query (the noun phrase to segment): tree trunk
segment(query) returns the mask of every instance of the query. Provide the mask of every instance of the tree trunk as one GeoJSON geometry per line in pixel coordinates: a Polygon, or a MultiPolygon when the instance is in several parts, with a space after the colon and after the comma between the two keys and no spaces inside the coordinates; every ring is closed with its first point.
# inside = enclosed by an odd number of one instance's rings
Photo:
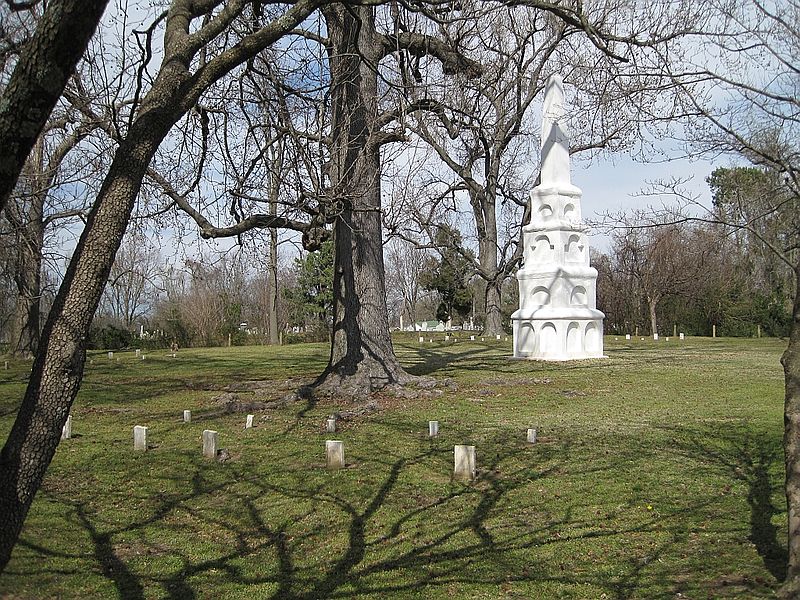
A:
{"type": "Polygon", "coordinates": [[[333,138],[330,167],[331,196],[339,203],[340,209],[334,224],[334,317],[329,364],[318,385],[320,389],[357,397],[390,384],[411,379],[403,370],[395,356],[389,331],[385,289],[380,208],[380,149],[374,130],[377,113],[377,75],[375,66],[380,59],[382,48],[375,31],[373,9],[368,7],[348,8],[336,3],[323,9],[330,41],[328,49],[331,79],[332,134],[333,138]]]}
{"type": "Polygon", "coordinates": [[[20,356],[35,356],[38,350],[40,335],[41,275],[42,256],[44,241],[44,228],[43,213],[46,193],[38,186],[31,196],[28,207],[25,201],[19,200],[18,206],[12,211],[12,204],[8,205],[8,214],[15,213],[15,225],[18,229],[17,244],[17,253],[14,276],[17,292],[14,321],[12,326],[11,343],[11,353],[20,356]]]}
{"type": "Polygon", "coordinates": [[[781,359],[785,376],[784,441],[786,479],[785,488],[788,517],[788,560],[786,580],[780,591],[781,598],[800,598],[800,267],[795,274],[795,293],[791,331],[788,346],[781,359]]]}
{"type": "Polygon", "coordinates": [[[17,249],[17,258],[15,278],[17,294],[11,340],[12,346],[11,350],[13,354],[20,356],[35,356],[38,350],[40,329],[41,269],[43,238],[43,228],[41,220],[25,224],[21,237],[23,238],[17,249]]]}
{"type": "Polygon", "coordinates": [[[269,231],[269,250],[267,282],[267,313],[268,344],[275,345],[279,343],[278,320],[278,283],[277,279],[278,263],[277,251],[278,253],[277,231],[273,229],[269,231]]]}
{"type": "Polygon", "coordinates": [[[0,211],[4,208],[13,189],[27,157],[82,55],[101,18],[108,0],[62,0],[47,3],[47,7],[39,21],[33,38],[25,45],[17,65],[0,98],[0,178],[0,211]]]}
{"type": "Polygon", "coordinates": [[[502,324],[501,301],[501,291],[497,281],[486,282],[485,293],[485,324],[484,333],[489,336],[501,335],[505,333],[502,324]]]}
{"type": "Polygon", "coordinates": [[[20,533],[25,517],[58,445],[61,431],[80,386],[85,360],[86,341],[91,323],[124,233],[146,169],[160,142],[172,124],[156,117],[153,110],[149,117],[134,125],[127,139],[120,145],[90,214],[42,333],[41,343],[17,417],[0,456],[0,572],[5,567],[20,533]]]}
{"type": "Polygon", "coordinates": [[[657,326],[657,322],[656,309],[659,301],[659,297],[648,297],[648,303],[649,315],[651,327],[651,333],[654,335],[658,333],[657,326]]]}

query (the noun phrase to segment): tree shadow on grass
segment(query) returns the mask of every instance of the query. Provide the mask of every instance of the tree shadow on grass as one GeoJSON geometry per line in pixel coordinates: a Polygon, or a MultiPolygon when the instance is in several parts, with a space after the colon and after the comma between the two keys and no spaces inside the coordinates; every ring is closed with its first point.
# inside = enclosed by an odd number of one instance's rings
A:
{"type": "MultiPolygon", "coordinates": [[[[566,469],[570,478],[589,480],[603,472],[623,472],[642,444],[628,443],[629,449],[578,467],[568,445],[555,443],[528,446],[513,431],[500,429],[480,443],[478,480],[468,483],[442,482],[442,474],[452,470],[452,447],[432,441],[401,455],[368,452],[366,461],[335,473],[325,473],[320,465],[294,468],[293,479],[264,475],[237,463],[198,463],[183,494],[152,494],[150,516],[120,526],[102,527],[86,503],[58,500],[73,509],[74,523],[86,531],[94,549],[91,557],[80,557],[114,585],[120,598],[136,599],[161,594],[177,599],[205,597],[214,590],[260,586],[262,597],[291,600],[396,596],[427,591],[449,594],[451,589],[549,585],[573,590],[577,585],[619,600],[642,594],[642,586],[653,585],[653,568],[663,556],[669,560],[687,535],[682,514],[705,515],[719,499],[712,495],[688,502],[670,515],[623,518],[632,508],[611,502],[604,517],[585,510],[598,500],[586,496],[566,497],[554,505],[538,505],[534,498],[520,504],[519,494],[527,498],[540,484],[556,488],[566,469]],[[654,543],[645,561],[626,554],[612,568],[592,568],[576,555],[568,568],[558,566],[542,549],[568,555],[604,539],[610,544],[649,535],[654,543]],[[146,570],[120,553],[120,542],[137,536],[141,552],[169,559],[169,568],[146,570]],[[175,542],[160,547],[153,541],[173,529],[188,527],[191,535],[213,540],[213,551],[192,549],[175,542]],[[296,507],[285,512],[268,509],[274,505],[296,507]],[[523,514],[505,514],[513,505],[523,514]]],[[[666,430],[679,440],[670,451],[704,464],[710,463],[748,483],[752,538],[772,573],[781,559],[770,517],[776,511],[770,502],[769,470],[776,456],[768,440],[703,429],[676,428],[666,430]]],[[[59,552],[28,545],[39,554],[59,556],[59,552]]],[[[408,431],[408,423],[396,423],[397,435],[408,431]]],[[[662,592],[679,590],[671,583],[663,583],[662,592]]],[[[126,476],[144,477],[144,471],[126,476]]]]}
{"type": "Polygon", "coordinates": [[[788,553],[787,547],[778,541],[778,529],[772,522],[774,516],[786,512],[773,504],[773,495],[782,488],[782,481],[770,475],[770,471],[779,470],[783,467],[783,455],[782,438],[768,435],[764,433],[756,434],[744,427],[738,428],[727,423],[712,430],[684,427],[665,427],[661,429],[675,433],[674,444],[669,450],[692,459],[712,464],[724,470],[732,479],[743,482],[747,487],[747,500],[750,510],[750,530],[749,539],[754,545],[766,568],[777,581],[783,581],[786,576],[788,553]]]}

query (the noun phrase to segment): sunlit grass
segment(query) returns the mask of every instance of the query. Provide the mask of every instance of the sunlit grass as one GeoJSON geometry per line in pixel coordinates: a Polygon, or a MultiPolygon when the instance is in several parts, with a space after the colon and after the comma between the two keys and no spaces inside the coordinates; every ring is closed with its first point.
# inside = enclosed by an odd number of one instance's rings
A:
{"type": "MultiPolygon", "coordinates": [[[[322,433],[325,417],[341,408],[326,401],[257,412],[255,429],[244,430],[245,414],[224,414],[210,389],[241,380],[270,379],[279,389],[320,372],[328,355],[325,345],[227,348],[148,353],[143,361],[132,353],[94,354],[73,412],[75,438],[61,443],[8,568],[0,578],[0,592],[12,598],[560,598],[770,597],[783,571],[785,505],[782,494],[782,341],[774,340],[691,339],[681,342],[606,338],[607,359],[557,364],[510,360],[510,341],[444,342],[441,335],[420,345],[415,335],[396,339],[397,352],[411,373],[453,378],[459,390],[428,398],[379,397],[380,412],[345,424],[333,437],[322,433]],[[479,480],[468,484],[452,481],[452,446],[461,442],[477,445],[479,480]],[[223,464],[204,460],[199,450],[202,429],[215,429],[232,458],[223,464]],[[325,437],[344,440],[348,468],[338,473],[324,470],[325,437]],[[147,424],[151,451],[132,453],[132,427],[147,424]],[[527,427],[537,427],[541,442],[532,447],[524,442],[527,427]],[[440,437],[427,439],[427,420],[440,420],[440,437]],[[193,410],[193,423],[182,424],[182,410],[193,410]]],[[[31,363],[12,362],[10,371],[0,371],[0,435],[7,436],[31,363]]]]}

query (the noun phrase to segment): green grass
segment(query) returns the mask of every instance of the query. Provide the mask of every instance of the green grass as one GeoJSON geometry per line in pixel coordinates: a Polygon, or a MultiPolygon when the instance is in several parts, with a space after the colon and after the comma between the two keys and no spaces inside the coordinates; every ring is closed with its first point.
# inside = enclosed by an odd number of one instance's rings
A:
{"type": "MultiPolygon", "coordinates": [[[[151,352],[143,362],[130,353],[95,354],[72,412],[74,439],[61,442],[10,563],[0,580],[0,598],[449,598],[770,598],[781,577],[785,555],[785,504],[782,493],[782,372],[778,361],[785,344],[778,340],[687,339],[655,342],[606,337],[608,359],[556,364],[509,360],[510,342],[448,342],[419,345],[415,336],[396,340],[397,353],[410,372],[452,378],[459,388],[431,398],[380,397],[381,411],[346,424],[333,436],[322,433],[325,417],[341,407],[324,401],[257,413],[255,429],[243,430],[244,415],[224,415],[205,388],[251,379],[274,379],[277,397],[297,378],[315,376],[326,363],[325,345],[182,350],[174,360],[165,352],[151,352]],[[467,484],[451,480],[453,444],[476,444],[480,478],[467,484]],[[202,429],[215,429],[233,458],[223,464],[201,458],[202,429]],[[324,469],[324,439],[344,439],[348,469],[334,473],[324,469]],[[132,427],[149,425],[150,452],[132,453],[132,427]],[[440,438],[427,439],[427,420],[440,420],[440,438]],[[537,427],[541,443],[526,445],[526,428],[537,427]],[[181,423],[186,408],[193,410],[193,423],[181,423]]],[[[31,363],[17,362],[0,374],[0,437],[8,434],[31,363]]]]}

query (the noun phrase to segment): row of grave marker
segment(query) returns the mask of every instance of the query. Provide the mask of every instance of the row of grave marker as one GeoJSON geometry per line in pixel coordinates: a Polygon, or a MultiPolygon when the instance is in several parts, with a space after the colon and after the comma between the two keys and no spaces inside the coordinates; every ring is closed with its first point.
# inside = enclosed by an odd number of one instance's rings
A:
{"type": "MultiPolygon", "coordinates": [[[[454,477],[459,479],[470,480],[474,479],[476,475],[476,456],[475,445],[454,445],[454,477]]],[[[325,444],[326,456],[326,467],[330,470],[337,470],[345,468],[344,449],[344,442],[340,440],[326,440],[325,444]]],[[[203,430],[202,435],[202,453],[204,457],[214,459],[218,454],[218,432],[213,430],[203,430]]],[[[133,427],[134,451],[148,451],[147,435],[149,427],[137,425],[133,427]]],[[[72,435],[72,414],[68,416],[62,430],[61,440],[70,439],[72,435]]],[[[429,437],[433,438],[439,436],[439,421],[429,421],[429,437]]],[[[527,443],[535,444],[537,440],[537,430],[530,427],[527,431],[527,443]]],[[[326,422],[326,432],[336,432],[336,418],[329,418],[326,422]]],[[[182,415],[185,423],[191,422],[191,411],[185,410],[182,415]]],[[[247,415],[245,428],[252,428],[254,415],[247,415]]]]}

